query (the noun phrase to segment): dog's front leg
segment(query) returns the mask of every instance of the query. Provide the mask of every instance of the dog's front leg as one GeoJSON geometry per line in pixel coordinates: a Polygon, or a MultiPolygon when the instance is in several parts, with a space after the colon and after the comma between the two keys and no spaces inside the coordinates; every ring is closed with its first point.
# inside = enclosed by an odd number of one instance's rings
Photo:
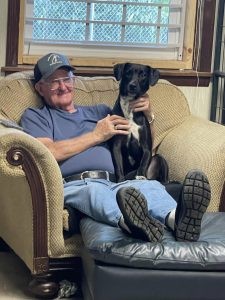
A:
{"type": "Polygon", "coordinates": [[[152,145],[153,141],[152,140],[151,129],[149,124],[147,120],[144,118],[143,120],[142,118],[143,126],[141,131],[140,129],[140,144],[142,148],[142,154],[143,152],[137,171],[136,179],[147,179],[147,171],[151,161],[152,157],[152,145]]]}
{"type": "Polygon", "coordinates": [[[150,164],[151,160],[152,153],[151,152],[149,149],[144,149],[143,155],[139,166],[137,172],[136,177],[134,178],[139,179],[147,179],[147,171],[150,164]]]}
{"type": "Polygon", "coordinates": [[[115,139],[112,150],[113,154],[113,159],[115,171],[115,175],[116,175],[117,182],[121,182],[124,181],[124,177],[123,162],[123,157],[121,151],[121,140],[117,139],[115,139]]]}

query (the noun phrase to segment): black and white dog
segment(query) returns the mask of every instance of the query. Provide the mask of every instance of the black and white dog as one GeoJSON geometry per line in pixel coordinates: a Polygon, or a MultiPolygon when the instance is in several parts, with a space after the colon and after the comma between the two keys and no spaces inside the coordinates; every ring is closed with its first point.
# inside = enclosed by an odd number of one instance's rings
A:
{"type": "Polygon", "coordinates": [[[114,66],[114,75],[116,79],[120,81],[119,90],[119,95],[113,109],[113,114],[123,116],[129,120],[131,126],[129,135],[117,135],[112,138],[112,153],[117,181],[120,182],[127,179],[143,179],[147,177],[147,173],[152,157],[152,139],[150,125],[143,112],[133,112],[129,107],[129,102],[134,100],[145,94],[148,91],[149,87],[156,84],[160,75],[158,70],[146,65],[129,63],[125,63],[123,64],[118,64],[114,66]]]}

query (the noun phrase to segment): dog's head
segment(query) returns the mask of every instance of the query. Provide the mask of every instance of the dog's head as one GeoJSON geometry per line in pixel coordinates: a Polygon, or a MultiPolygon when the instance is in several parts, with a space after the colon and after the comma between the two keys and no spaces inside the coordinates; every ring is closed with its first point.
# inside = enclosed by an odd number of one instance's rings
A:
{"type": "Polygon", "coordinates": [[[128,97],[132,99],[136,99],[146,93],[150,86],[152,86],[156,84],[159,78],[160,74],[158,70],[146,65],[130,63],[126,63],[122,64],[116,64],[114,67],[114,75],[117,80],[120,81],[120,95],[124,97],[128,97]]]}

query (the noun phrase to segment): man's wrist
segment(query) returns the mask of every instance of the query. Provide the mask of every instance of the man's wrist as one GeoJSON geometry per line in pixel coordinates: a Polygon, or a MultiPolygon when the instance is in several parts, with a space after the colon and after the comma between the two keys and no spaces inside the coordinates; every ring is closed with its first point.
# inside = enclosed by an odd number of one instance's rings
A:
{"type": "Polygon", "coordinates": [[[155,118],[154,113],[152,112],[150,112],[148,120],[149,124],[152,124],[154,122],[155,118]]]}

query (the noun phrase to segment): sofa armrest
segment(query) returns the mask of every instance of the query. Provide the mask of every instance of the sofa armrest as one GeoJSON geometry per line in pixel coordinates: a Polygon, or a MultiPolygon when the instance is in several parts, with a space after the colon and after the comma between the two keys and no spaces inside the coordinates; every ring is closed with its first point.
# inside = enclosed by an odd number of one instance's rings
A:
{"type": "Polygon", "coordinates": [[[45,264],[45,260],[49,256],[56,257],[58,253],[62,253],[64,248],[63,229],[63,183],[61,173],[57,163],[48,149],[36,139],[21,131],[15,129],[0,127],[0,193],[1,197],[0,206],[0,235],[9,245],[25,262],[34,273],[39,272],[38,268],[43,270],[45,264]]]}
{"type": "Polygon", "coordinates": [[[166,135],[158,148],[157,153],[162,154],[167,161],[169,166],[169,176],[170,180],[176,180],[183,181],[184,178],[187,172],[192,169],[201,169],[208,177],[212,191],[212,196],[208,211],[218,211],[224,205],[223,192],[225,173],[225,127],[221,125],[191,115],[185,119],[183,123],[176,127],[166,135]]]}

